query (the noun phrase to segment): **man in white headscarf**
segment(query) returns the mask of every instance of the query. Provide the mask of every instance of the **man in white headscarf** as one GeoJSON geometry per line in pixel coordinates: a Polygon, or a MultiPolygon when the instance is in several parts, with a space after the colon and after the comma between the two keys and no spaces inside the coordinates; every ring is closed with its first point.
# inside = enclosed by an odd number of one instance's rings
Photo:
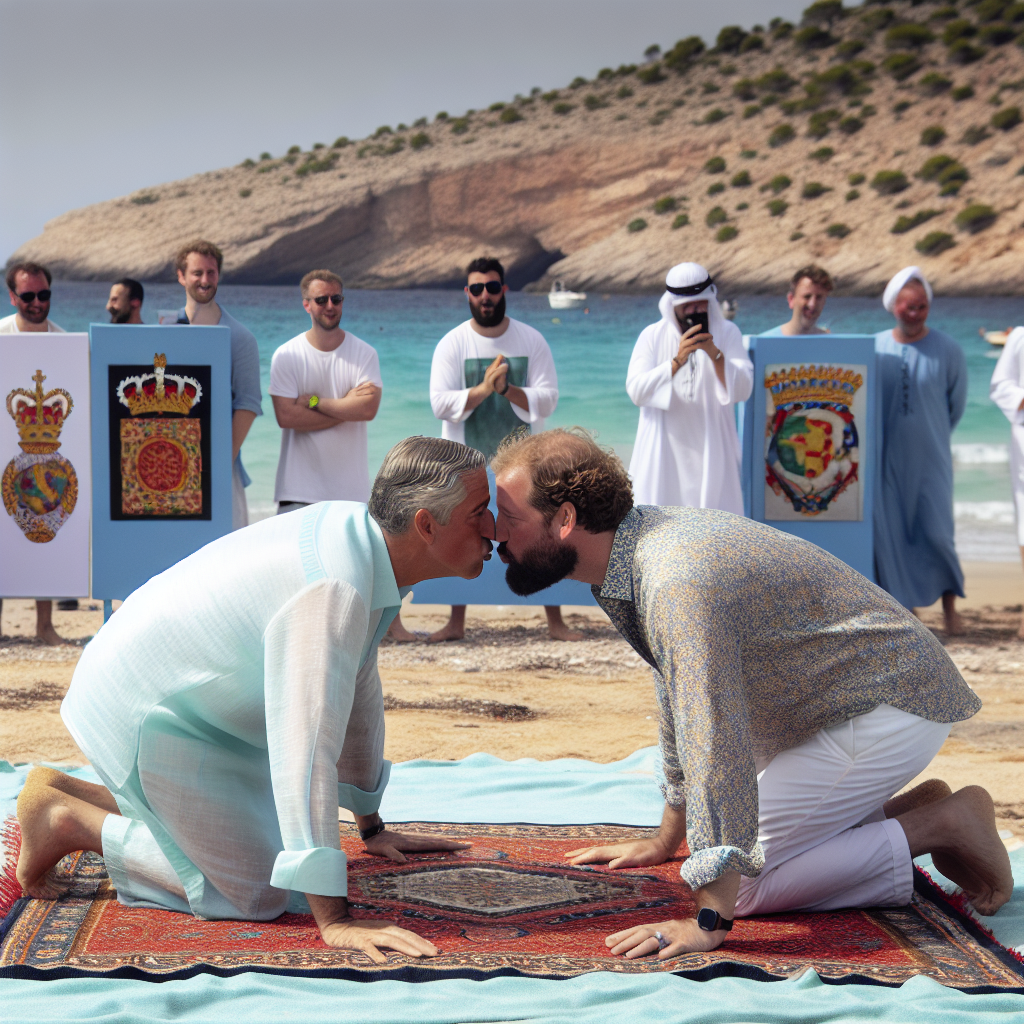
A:
{"type": "Polygon", "coordinates": [[[965,410],[967,390],[967,367],[963,350],[953,338],[926,325],[933,291],[918,266],[907,267],[894,276],[884,291],[883,306],[896,317],[896,327],[876,335],[883,428],[881,487],[874,513],[875,564],[878,583],[908,609],[926,608],[941,597],[947,634],[962,631],[954,600],[964,596],[963,576],[954,545],[953,482],[951,435],[965,410]]]}
{"type": "Polygon", "coordinates": [[[636,343],[627,374],[626,390],[634,404],[640,407],[639,427],[629,470],[637,504],[712,508],[743,515],[743,504],[739,472],[741,452],[732,405],[751,396],[754,369],[743,345],[739,328],[724,318],[717,297],[717,289],[706,269],[698,263],[682,263],[672,268],[666,276],[666,290],[658,303],[662,320],[643,329],[636,343]]]}
{"type": "MultiPolygon", "coordinates": [[[[1019,546],[1024,561],[1024,327],[1018,326],[1010,332],[992,376],[990,387],[990,397],[1005,415],[1011,425],[1010,463],[1019,546]]],[[[1024,639],[1024,618],[1018,630],[1018,638],[1024,639]]]]}

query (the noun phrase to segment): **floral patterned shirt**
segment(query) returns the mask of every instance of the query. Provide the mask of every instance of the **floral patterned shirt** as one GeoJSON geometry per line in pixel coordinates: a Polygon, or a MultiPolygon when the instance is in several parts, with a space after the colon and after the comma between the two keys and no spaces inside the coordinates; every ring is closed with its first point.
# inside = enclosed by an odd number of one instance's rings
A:
{"type": "Polygon", "coordinates": [[[729,869],[754,878],[764,866],[758,838],[757,768],[818,732],[886,704],[934,722],[951,723],[971,718],[982,705],[931,632],[889,595],[834,556],[799,538],[735,515],[708,509],[636,506],[618,527],[603,585],[591,589],[620,632],[653,668],[660,711],[660,745],[666,782],[662,791],[669,806],[686,806],[689,857],[681,873],[691,888],[703,887],[729,869]]]}

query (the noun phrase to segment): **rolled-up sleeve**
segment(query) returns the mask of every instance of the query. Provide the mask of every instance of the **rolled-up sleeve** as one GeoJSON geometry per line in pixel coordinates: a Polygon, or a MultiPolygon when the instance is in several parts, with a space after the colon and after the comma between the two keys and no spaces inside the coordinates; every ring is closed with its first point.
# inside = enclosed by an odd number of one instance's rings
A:
{"type": "Polygon", "coordinates": [[[545,419],[553,414],[557,406],[559,397],[557,376],[553,358],[549,346],[538,333],[529,360],[526,386],[522,388],[528,403],[528,410],[515,405],[511,406],[519,419],[528,424],[532,424],[545,419]]]}
{"type": "Polygon", "coordinates": [[[429,390],[432,412],[437,419],[454,423],[460,423],[467,419],[473,410],[466,409],[470,389],[465,387],[462,361],[450,337],[446,336],[436,346],[432,360],[429,390]]]}
{"type": "Polygon", "coordinates": [[[662,673],[665,693],[660,700],[663,718],[671,714],[671,721],[662,721],[662,735],[675,741],[664,764],[667,802],[678,806],[678,793],[685,794],[688,844],[692,853],[681,869],[682,878],[694,889],[707,885],[730,869],[755,878],[764,866],[763,854],[758,841],[758,794],[748,708],[742,681],[740,649],[727,607],[720,607],[714,596],[692,584],[666,582],[659,585],[645,580],[644,618],[651,649],[662,673]]]}
{"type": "MultiPolygon", "coordinates": [[[[347,895],[346,857],[341,850],[337,819],[338,798],[341,794],[337,768],[346,735],[368,615],[364,601],[354,586],[337,579],[325,579],[307,586],[273,618],[264,636],[265,707],[270,770],[277,816],[284,850],[277,856],[271,879],[272,886],[325,896],[347,895]]],[[[387,783],[387,773],[382,770],[378,789],[387,783]]]]}

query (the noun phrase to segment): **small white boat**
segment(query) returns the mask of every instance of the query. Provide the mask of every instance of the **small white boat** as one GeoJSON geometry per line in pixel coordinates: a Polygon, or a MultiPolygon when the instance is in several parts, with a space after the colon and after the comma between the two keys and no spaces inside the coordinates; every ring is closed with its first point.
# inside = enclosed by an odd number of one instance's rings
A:
{"type": "Polygon", "coordinates": [[[576,308],[583,304],[587,298],[586,293],[567,290],[561,280],[556,280],[548,294],[549,304],[552,309],[571,309],[576,308]]]}
{"type": "Polygon", "coordinates": [[[996,331],[987,331],[983,328],[979,328],[979,334],[986,342],[995,347],[1001,348],[1006,345],[1011,329],[996,331]]]}

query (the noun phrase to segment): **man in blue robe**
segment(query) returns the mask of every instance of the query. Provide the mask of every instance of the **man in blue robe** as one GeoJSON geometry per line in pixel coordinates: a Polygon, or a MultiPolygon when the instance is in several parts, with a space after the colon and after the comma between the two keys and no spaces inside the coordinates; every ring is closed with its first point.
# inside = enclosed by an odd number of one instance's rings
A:
{"type": "Polygon", "coordinates": [[[906,267],[889,282],[883,298],[884,307],[896,317],[896,327],[876,335],[883,427],[881,487],[874,514],[875,562],[878,583],[908,609],[927,607],[941,597],[946,631],[951,635],[961,632],[961,620],[955,609],[956,596],[964,597],[962,572],[954,545],[952,434],[965,410],[968,380],[965,355],[956,340],[926,324],[933,291],[918,267],[906,267]]]}

